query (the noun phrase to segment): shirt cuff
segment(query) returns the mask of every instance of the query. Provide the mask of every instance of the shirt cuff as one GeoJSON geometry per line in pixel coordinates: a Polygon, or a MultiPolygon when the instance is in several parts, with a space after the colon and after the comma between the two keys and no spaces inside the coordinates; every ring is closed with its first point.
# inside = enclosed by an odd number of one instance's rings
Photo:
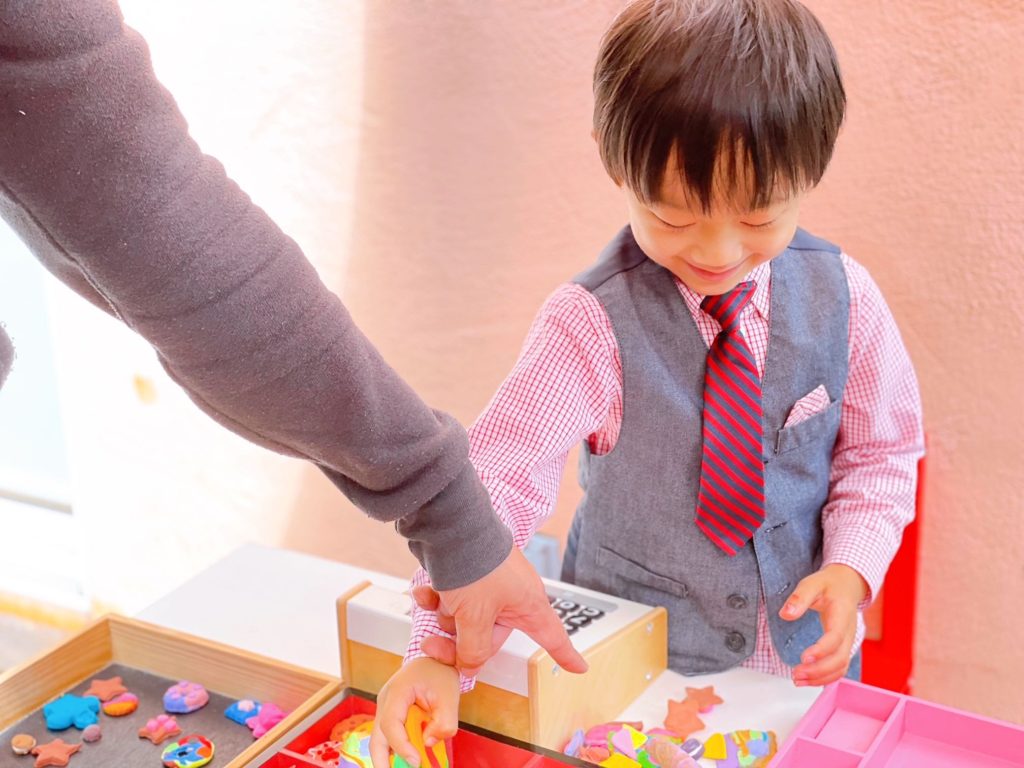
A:
{"type": "Polygon", "coordinates": [[[408,540],[410,549],[430,574],[435,589],[442,591],[466,586],[489,574],[506,560],[513,546],[511,533],[494,512],[489,497],[472,465],[467,460],[463,470],[442,492],[416,513],[400,519],[396,524],[397,531],[408,540]]]}
{"type": "Polygon", "coordinates": [[[892,534],[857,525],[826,524],[824,534],[824,546],[822,567],[833,564],[840,564],[850,567],[863,577],[868,586],[868,594],[858,606],[859,611],[865,610],[874,600],[881,588],[887,571],[899,546],[901,535],[894,540],[892,534]]]}
{"type": "MultiPolygon", "coordinates": [[[[432,635],[441,637],[452,638],[452,636],[441,629],[437,621],[435,613],[414,606],[412,613],[413,625],[412,632],[403,663],[406,664],[415,659],[428,657],[421,649],[422,640],[432,635]]],[[[472,690],[475,686],[476,679],[463,675],[460,670],[460,693],[466,693],[472,690]]],[[[414,579],[414,584],[420,579],[414,579]]]]}

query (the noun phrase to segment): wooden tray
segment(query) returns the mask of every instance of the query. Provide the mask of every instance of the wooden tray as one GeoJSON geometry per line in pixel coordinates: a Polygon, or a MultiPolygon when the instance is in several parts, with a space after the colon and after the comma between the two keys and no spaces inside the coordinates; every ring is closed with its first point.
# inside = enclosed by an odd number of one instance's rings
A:
{"type": "MultiPolygon", "coordinates": [[[[229,699],[248,698],[274,702],[290,714],[275,728],[226,761],[219,753],[212,765],[218,768],[240,768],[247,765],[340,689],[340,680],[318,673],[200,638],[117,615],[106,615],[57,647],[0,675],[0,733],[6,730],[60,695],[80,685],[112,665],[118,665],[173,680],[192,680],[229,699]]],[[[71,743],[81,741],[81,731],[71,730],[51,735],[71,743]]],[[[141,710],[129,718],[139,721],[156,713],[141,710]]],[[[6,742],[0,748],[9,751],[6,742]]],[[[101,727],[106,722],[101,714],[101,727]]]]}

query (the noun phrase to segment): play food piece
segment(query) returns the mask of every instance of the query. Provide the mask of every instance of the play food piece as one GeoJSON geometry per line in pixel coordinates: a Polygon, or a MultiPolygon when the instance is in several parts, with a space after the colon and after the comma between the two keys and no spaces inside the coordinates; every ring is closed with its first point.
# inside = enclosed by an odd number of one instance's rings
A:
{"type": "Polygon", "coordinates": [[[599,764],[610,757],[610,752],[606,747],[592,746],[585,745],[580,749],[579,759],[590,762],[599,764]]]}
{"type": "Polygon", "coordinates": [[[563,754],[572,757],[578,757],[581,749],[584,745],[585,732],[581,729],[577,729],[566,745],[563,750],[563,754]]]}
{"type": "Polygon", "coordinates": [[[689,699],[679,702],[668,699],[668,712],[664,724],[667,729],[674,732],[684,739],[688,737],[693,733],[702,730],[705,726],[697,715],[697,704],[689,699]]]}
{"type": "Polygon", "coordinates": [[[36,756],[35,768],[46,768],[50,766],[64,767],[68,765],[71,755],[79,751],[81,744],[69,744],[58,738],[46,744],[38,745],[30,753],[36,756]]]}
{"type": "Polygon", "coordinates": [[[167,689],[163,697],[163,702],[165,710],[170,713],[183,714],[194,712],[206,705],[209,700],[209,695],[205,688],[200,684],[188,681],[181,681],[167,689]]]}
{"type": "Polygon", "coordinates": [[[725,734],[724,743],[726,750],[726,757],[718,762],[719,768],[761,768],[768,765],[777,750],[776,737],[772,731],[740,730],[725,734]]]}
{"type": "Polygon", "coordinates": [[[149,720],[138,732],[139,737],[148,739],[154,744],[159,744],[168,738],[179,734],[183,731],[173,716],[162,714],[149,720]]]}
{"type": "Polygon", "coordinates": [[[90,686],[83,695],[97,697],[101,702],[105,702],[127,692],[127,688],[123,684],[122,678],[119,676],[106,679],[92,679],[90,686]]]}
{"type": "Polygon", "coordinates": [[[243,699],[234,702],[229,706],[225,712],[225,716],[229,719],[241,725],[246,725],[246,720],[251,717],[258,715],[261,708],[261,702],[249,699],[243,699]]]}
{"type": "Polygon", "coordinates": [[[342,744],[336,741],[329,740],[313,746],[307,749],[305,755],[319,762],[332,766],[338,766],[342,750],[342,744]]]}
{"type": "Polygon", "coordinates": [[[260,710],[257,715],[246,720],[246,724],[252,731],[253,737],[257,739],[263,736],[285,718],[286,713],[273,703],[267,702],[262,705],[260,710]]]}
{"type": "Polygon", "coordinates": [[[102,731],[100,725],[96,724],[92,724],[84,729],[82,733],[82,738],[85,743],[94,743],[99,741],[102,737],[102,731]]]}
{"type": "Polygon", "coordinates": [[[696,703],[698,712],[703,713],[709,713],[716,705],[724,703],[723,699],[716,694],[714,690],[714,686],[708,686],[703,688],[696,688],[686,687],[686,700],[691,700],[696,703]]]}
{"type": "Polygon", "coordinates": [[[647,743],[647,753],[650,757],[661,768],[699,768],[695,759],[688,755],[679,745],[660,737],[656,737],[647,743]]]}
{"type": "Polygon", "coordinates": [[[693,738],[689,738],[682,743],[681,747],[684,752],[696,760],[701,758],[704,754],[704,744],[697,739],[693,738]]]}
{"type": "Polygon", "coordinates": [[[348,734],[352,731],[368,722],[372,723],[374,719],[372,715],[364,714],[355,714],[344,719],[336,723],[331,729],[330,736],[330,741],[342,742],[348,734]]]}
{"type": "Polygon", "coordinates": [[[126,692],[102,702],[102,711],[107,715],[113,717],[121,717],[129,715],[137,710],[139,703],[138,698],[134,693],[126,692]]]}
{"type": "Polygon", "coordinates": [[[214,758],[214,744],[203,736],[196,734],[191,734],[168,745],[164,750],[162,754],[163,765],[169,768],[199,768],[207,764],[214,758]]]}
{"type": "Polygon", "coordinates": [[[71,694],[65,694],[56,700],[47,704],[43,708],[43,712],[46,723],[48,729],[54,731],[64,730],[72,726],[81,729],[98,722],[98,714],[100,710],[100,703],[98,698],[94,696],[81,697],[71,694]]]}
{"type": "Polygon", "coordinates": [[[36,740],[32,735],[21,733],[14,736],[11,741],[11,748],[15,755],[28,755],[36,745],[36,740]]]}
{"type": "Polygon", "coordinates": [[[727,758],[726,741],[723,734],[717,733],[711,736],[704,744],[704,751],[703,758],[711,760],[724,760],[727,758]]]}
{"type": "Polygon", "coordinates": [[[418,706],[414,704],[409,709],[406,720],[406,731],[409,738],[419,755],[422,768],[449,768],[449,759],[447,746],[446,742],[439,742],[428,750],[424,743],[423,731],[428,721],[426,713],[418,706]]]}
{"type": "Polygon", "coordinates": [[[609,737],[612,732],[620,730],[627,725],[639,731],[643,731],[643,726],[642,722],[613,721],[594,726],[587,730],[584,739],[584,745],[588,746],[608,748],[609,744],[609,737]]]}

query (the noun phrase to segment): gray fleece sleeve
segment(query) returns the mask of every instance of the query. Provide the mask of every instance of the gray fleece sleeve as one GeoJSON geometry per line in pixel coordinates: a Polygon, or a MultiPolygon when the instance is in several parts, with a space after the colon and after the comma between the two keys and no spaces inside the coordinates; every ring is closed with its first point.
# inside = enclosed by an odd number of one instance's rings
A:
{"type": "MultiPolygon", "coordinates": [[[[351,501],[377,520],[394,521],[439,588],[462,586],[493,570],[509,553],[512,541],[469,462],[466,433],[452,417],[429,409],[386,363],[353,322],[342,303],[323,284],[298,247],[226,175],[219,162],[201,153],[172,97],[156,80],[144,40],[126,26],[113,0],[7,0],[0,7],[0,212],[52,273],[94,303],[115,315],[152,344],[167,372],[203,410],[226,427],[270,449],[315,462],[351,501]]],[[[12,356],[4,339],[0,339],[0,372],[12,356]]]]}

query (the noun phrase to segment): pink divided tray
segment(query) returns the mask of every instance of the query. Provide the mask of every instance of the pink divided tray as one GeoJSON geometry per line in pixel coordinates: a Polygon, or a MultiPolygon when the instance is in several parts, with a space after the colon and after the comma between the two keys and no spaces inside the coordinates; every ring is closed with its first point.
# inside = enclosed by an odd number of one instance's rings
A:
{"type": "Polygon", "coordinates": [[[772,762],[772,768],[1024,768],[1024,728],[843,679],[828,686],[801,720],[772,762]]]}

